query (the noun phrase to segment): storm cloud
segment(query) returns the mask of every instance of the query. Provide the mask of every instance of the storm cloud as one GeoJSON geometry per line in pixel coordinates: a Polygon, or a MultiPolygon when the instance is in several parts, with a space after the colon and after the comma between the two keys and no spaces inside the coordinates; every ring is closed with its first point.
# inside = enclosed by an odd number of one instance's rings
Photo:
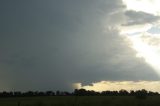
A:
{"type": "MultiPolygon", "coordinates": [[[[0,66],[0,90],[72,90],[72,83],[80,82],[83,84],[105,80],[115,81],[130,80],[134,81],[141,80],[158,80],[159,78],[152,68],[146,63],[143,58],[136,58],[136,52],[130,47],[130,43],[126,38],[119,34],[119,30],[116,26],[123,24],[126,15],[130,16],[137,13],[133,12],[125,13],[125,6],[121,0],[49,0],[9,0],[1,0],[0,3],[0,18],[0,66]]],[[[144,15],[151,16],[149,14],[138,13],[138,16],[144,15]]],[[[134,18],[134,22],[129,24],[137,23],[137,19],[134,18]]],[[[147,21],[151,19],[152,22],[152,18],[147,18],[147,21]]]]}

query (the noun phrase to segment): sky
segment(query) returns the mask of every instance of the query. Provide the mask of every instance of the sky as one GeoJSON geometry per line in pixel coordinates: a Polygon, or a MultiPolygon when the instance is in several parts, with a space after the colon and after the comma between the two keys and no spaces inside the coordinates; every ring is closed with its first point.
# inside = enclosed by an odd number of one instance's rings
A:
{"type": "Polygon", "coordinates": [[[75,88],[84,88],[89,90],[93,89],[97,91],[108,90],[113,90],[113,88],[124,89],[138,89],[143,88],[160,92],[160,61],[159,63],[160,57],[160,13],[159,0],[0,0],[0,70],[0,91],[7,90],[19,91],[38,90],[46,91],[47,90],[62,90],[71,91],[75,88]],[[148,88],[147,84],[154,87],[152,89],[148,88]]]}

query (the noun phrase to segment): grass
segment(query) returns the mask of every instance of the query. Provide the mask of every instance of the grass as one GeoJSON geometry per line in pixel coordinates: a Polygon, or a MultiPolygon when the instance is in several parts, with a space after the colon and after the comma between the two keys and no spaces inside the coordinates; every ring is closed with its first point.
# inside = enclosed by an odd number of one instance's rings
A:
{"type": "Polygon", "coordinates": [[[0,106],[159,106],[160,104],[160,96],[150,96],[145,99],[138,99],[132,96],[52,96],[48,97],[22,97],[4,98],[0,98],[0,106]]]}

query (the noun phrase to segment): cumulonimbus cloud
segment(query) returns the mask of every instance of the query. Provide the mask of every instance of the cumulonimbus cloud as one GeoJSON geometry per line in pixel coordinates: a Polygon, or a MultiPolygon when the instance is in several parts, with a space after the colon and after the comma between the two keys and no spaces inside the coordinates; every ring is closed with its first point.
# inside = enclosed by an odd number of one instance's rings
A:
{"type": "Polygon", "coordinates": [[[1,31],[0,32],[0,77],[2,81],[8,84],[8,85],[0,83],[1,90],[8,88],[10,90],[16,89],[17,90],[26,90],[30,89],[37,90],[44,90],[48,89],[57,90],[66,90],[70,89],[72,83],[79,82],[86,84],[97,81],[106,80],[118,81],[121,80],[152,80],[159,79],[157,75],[149,65],[144,62],[144,60],[136,57],[136,52],[129,46],[130,42],[127,41],[124,36],[120,36],[120,29],[118,29],[120,25],[125,23],[136,24],[145,23],[145,21],[153,22],[158,19],[144,13],[134,12],[133,11],[125,14],[126,8],[121,0],[52,0],[54,1],[48,0],[47,1],[39,0],[20,2],[19,0],[15,0],[11,3],[6,1],[1,0],[0,3],[1,11],[3,11],[1,15],[0,22],[3,24],[0,24],[1,31]],[[149,17],[144,20],[140,21],[133,17],[133,14],[139,17],[149,17]],[[131,23],[126,21],[127,15],[133,22],[131,23]]]}

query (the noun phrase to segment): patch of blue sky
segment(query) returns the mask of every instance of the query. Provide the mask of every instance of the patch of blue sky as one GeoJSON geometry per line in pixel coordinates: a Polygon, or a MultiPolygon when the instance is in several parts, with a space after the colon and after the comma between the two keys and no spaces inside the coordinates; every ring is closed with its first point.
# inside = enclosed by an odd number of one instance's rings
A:
{"type": "Polygon", "coordinates": [[[136,32],[132,33],[128,33],[129,36],[133,36],[141,34],[143,32],[136,32]]]}
{"type": "Polygon", "coordinates": [[[153,27],[146,31],[149,33],[154,34],[160,34],[160,27],[155,26],[153,27]]]}

